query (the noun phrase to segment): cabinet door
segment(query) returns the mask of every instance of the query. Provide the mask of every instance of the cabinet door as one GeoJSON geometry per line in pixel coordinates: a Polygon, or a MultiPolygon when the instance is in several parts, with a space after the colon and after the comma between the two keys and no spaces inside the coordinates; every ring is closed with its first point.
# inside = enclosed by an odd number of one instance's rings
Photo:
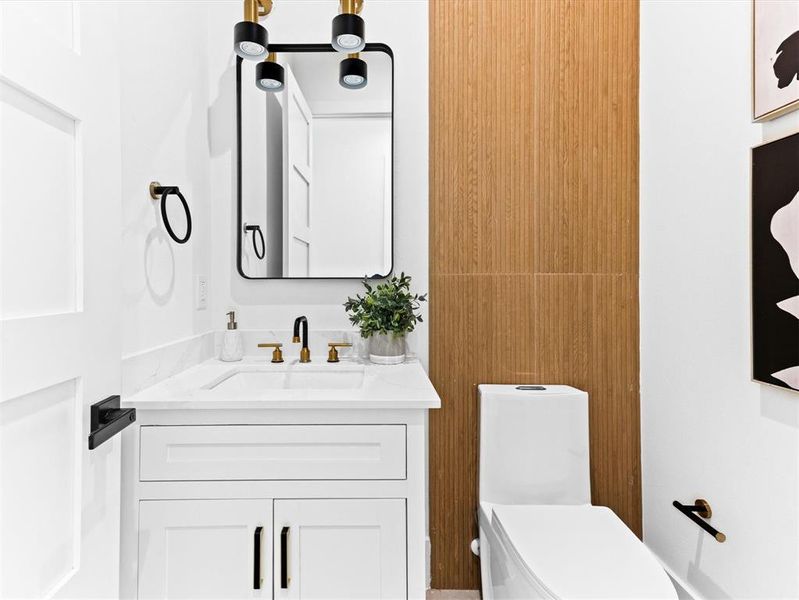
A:
{"type": "Polygon", "coordinates": [[[272,499],[251,500],[173,500],[140,502],[139,533],[138,597],[168,599],[188,598],[201,599],[271,598],[271,541],[272,499]]]}
{"type": "Polygon", "coordinates": [[[276,500],[274,504],[274,554],[275,558],[274,583],[276,599],[286,598],[308,600],[406,598],[406,507],[404,499],[326,500],[276,500]]]}

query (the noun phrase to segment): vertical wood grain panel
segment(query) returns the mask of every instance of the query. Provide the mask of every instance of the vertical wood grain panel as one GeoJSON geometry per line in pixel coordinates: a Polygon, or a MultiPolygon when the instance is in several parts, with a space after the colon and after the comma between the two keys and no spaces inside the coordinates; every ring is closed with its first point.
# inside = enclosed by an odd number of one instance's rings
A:
{"type": "Polygon", "coordinates": [[[434,588],[479,588],[479,563],[467,549],[476,533],[478,421],[476,386],[480,383],[566,383],[590,392],[592,498],[595,504],[610,506],[637,534],[641,534],[638,332],[638,0],[430,0],[430,59],[431,377],[444,402],[430,417],[430,508],[434,588]]]}

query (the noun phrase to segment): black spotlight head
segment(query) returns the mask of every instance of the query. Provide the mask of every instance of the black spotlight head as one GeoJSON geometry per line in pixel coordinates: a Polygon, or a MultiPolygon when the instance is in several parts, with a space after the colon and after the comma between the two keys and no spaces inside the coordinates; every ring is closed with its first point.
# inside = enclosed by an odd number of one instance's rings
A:
{"type": "Polygon", "coordinates": [[[266,92],[278,92],[282,90],[285,84],[284,69],[280,64],[270,61],[265,61],[257,64],[255,70],[256,86],[260,89],[266,92]]]}
{"type": "Polygon", "coordinates": [[[332,45],[338,52],[347,53],[356,53],[362,51],[365,46],[365,24],[363,19],[355,14],[343,13],[336,16],[332,22],[332,45]]]}
{"type": "Polygon", "coordinates": [[[359,89],[364,88],[367,84],[367,66],[366,62],[359,58],[355,57],[350,57],[341,61],[339,70],[340,74],[339,82],[342,87],[349,89],[359,89]]]}
{"type": "Polygon", "coordinates": [[[267,30],[259,24],[249,21],[243,21],[236,24],[234,28],[234,49],[237,55],[244,59],[253,60],[259,60],[263,58],[267,55],[268,38],[267,30]]]}

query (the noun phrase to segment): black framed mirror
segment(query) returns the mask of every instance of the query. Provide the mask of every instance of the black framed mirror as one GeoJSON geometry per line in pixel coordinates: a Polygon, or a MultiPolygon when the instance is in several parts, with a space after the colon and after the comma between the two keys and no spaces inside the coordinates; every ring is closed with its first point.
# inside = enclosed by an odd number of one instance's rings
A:
{"type": "Polygon", "coordinates": [[[246,279],[370,279],[387,277],[393,269],[393,139],[394,79],[392,50],[384,44],[370,43],[357,56],[337,52],[328,44],[269,44],[269,65],[236,59],[237,158],[237,270],[246,279]]]}

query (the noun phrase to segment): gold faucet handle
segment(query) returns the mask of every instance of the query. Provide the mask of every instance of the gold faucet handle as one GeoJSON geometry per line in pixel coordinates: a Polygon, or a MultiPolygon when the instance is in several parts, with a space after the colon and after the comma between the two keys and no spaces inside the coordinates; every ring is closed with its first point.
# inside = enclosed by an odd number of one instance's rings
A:
{"type": "Polygon", "coordinates": [[[338,351],[337,348],[348,347],[352,347],[352,343],[340,342],[328,342],[329,350],[329,354],[327,362],[334,363],[340,362],[339,361],[338,351]]]}
{"type": "Polygon", "coordinates": [[[271,363],[280,363],[284,362],[281,343],[259,343],[257,348],[273,348],[272,358],[271,363]]]}

